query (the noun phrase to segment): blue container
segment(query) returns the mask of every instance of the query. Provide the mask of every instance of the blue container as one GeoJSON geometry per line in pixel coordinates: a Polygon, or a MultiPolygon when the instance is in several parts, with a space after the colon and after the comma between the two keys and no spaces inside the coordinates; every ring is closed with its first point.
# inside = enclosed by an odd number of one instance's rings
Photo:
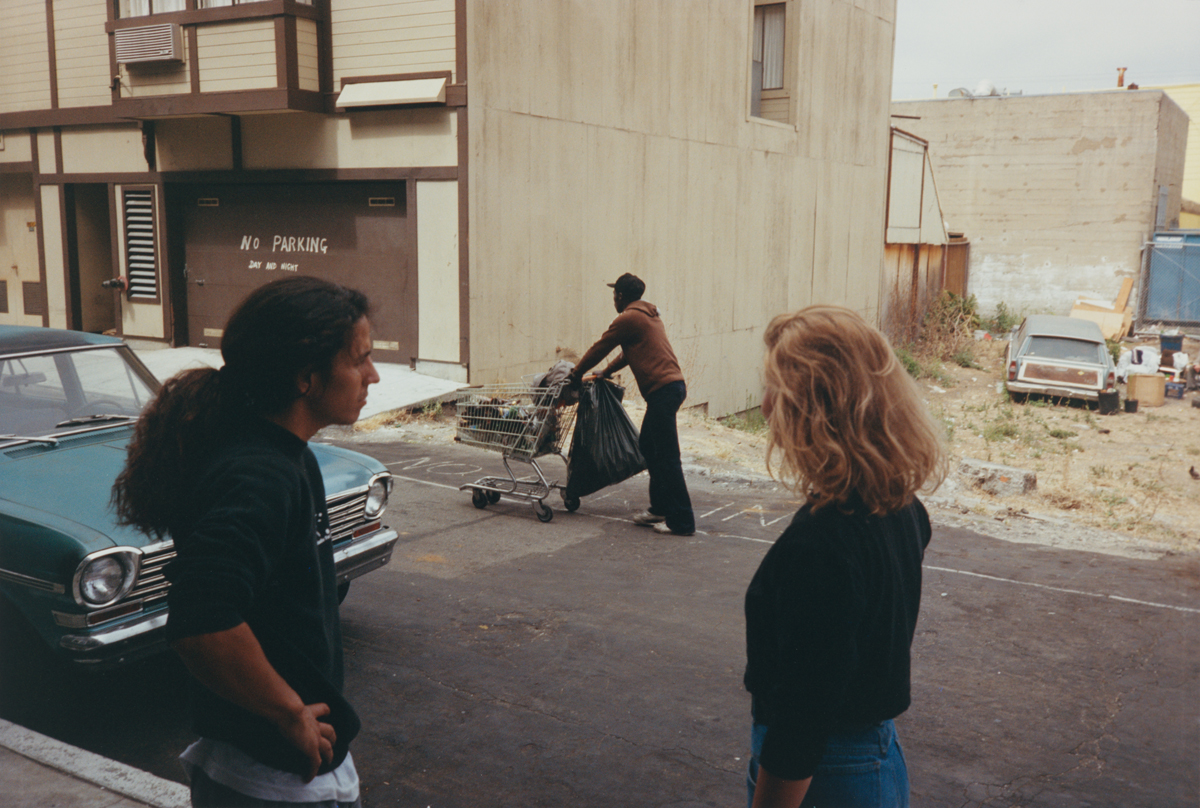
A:
{"type": "Polygon", "coordinates": [[[1160,335],[1160,351],[1178,351],[1182,350],[1183,339],[1183,335],[1160,335]]]}

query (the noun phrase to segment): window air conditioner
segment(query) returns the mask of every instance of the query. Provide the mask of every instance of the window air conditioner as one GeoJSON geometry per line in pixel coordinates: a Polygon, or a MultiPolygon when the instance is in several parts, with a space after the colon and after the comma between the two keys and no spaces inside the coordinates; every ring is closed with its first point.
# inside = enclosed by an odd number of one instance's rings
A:
{"type": "Polygon", "coordinates": [[[117,64],[126,64],[150,62],[183,61],[183,52],[181,27],[173,22],[153,25],[117,29],[114,33],[116,57],[117,64]]]}

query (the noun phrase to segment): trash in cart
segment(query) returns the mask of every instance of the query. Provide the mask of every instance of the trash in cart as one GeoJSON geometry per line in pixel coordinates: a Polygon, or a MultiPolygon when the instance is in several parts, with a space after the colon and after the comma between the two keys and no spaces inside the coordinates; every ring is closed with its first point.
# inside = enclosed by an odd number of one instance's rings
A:
{"type": "MultiPolygon", "coordinates": [[[[543,501],[556,489],[564,492],[564,485],[548,480],[536,459],[549,454],[556,454],[566,463],[561,448],[572,429],[575,411],[565,378],[544,384],[549,374],[541,374],[523,383],[486,385],[460,390],[457,399],[457,425],[455,441],[500,453],[508,477],[485,477],[459,488],[472,491],[472,502],[478,509],[497,502],[502,496],[530,501],[539,520],[547,522],[553,518],[553,511],[543,501]],[[509,461],[527,464],[534,474],[517,477],[509,461]]],[[[579,507],[579,500],[564,498],[565,506],[572,511],[579,507]]]]}

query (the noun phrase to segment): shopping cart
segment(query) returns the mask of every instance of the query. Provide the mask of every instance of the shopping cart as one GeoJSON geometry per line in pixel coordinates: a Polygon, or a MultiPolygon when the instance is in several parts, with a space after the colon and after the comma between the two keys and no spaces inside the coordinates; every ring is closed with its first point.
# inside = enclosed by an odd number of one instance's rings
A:
{"type": "Polygon", "coordinates": [[[567,463],[560,447],[565,446],[573,426],[576,407],[559,401],[567,383],[560,382],[544,387],[533,387],[528,382],[520,384],[495,384],[463,389],[458,392],[456,442],[501,453],[507,477],[484,477],[459,489],[472,491],[472,504],[481,509],[499,501],[502,496],[531,502],[539,521],[548,522],[553,518],[553,511],[544,501],[555,489],[559,490],[569,511],[575,511],[580,505],[579,498],[567,498],[564,486],[555,481],[548,481],[537,461],[538,457],[554,453],[567,463]],[[509,462],[516,461],[529,465],[535,474],[518,478],[509,462]]]}

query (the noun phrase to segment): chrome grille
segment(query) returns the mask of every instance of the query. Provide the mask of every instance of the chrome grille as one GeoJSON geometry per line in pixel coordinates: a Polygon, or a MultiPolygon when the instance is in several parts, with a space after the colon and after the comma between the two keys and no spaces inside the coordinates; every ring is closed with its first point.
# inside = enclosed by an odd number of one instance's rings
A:
{"type": "Polygon", "coordinates": [[[163,573],[164,568],[176,555],[173,542],[164,542],[143,549],[138,577],[131,591],[123,600],[143,599],[145,605],[148,606],[166,597],[169,584],[163,573]]]}
{"type": "Polygon", "coordinates": [[[367,520],[364,515],[364,511],[367,499],[367,491],[363,490],[358,492],[331,498],[327,502],[328,512],[333,543],[336,544],[351,538],[355,530],[373,520],[367,520]]]}

